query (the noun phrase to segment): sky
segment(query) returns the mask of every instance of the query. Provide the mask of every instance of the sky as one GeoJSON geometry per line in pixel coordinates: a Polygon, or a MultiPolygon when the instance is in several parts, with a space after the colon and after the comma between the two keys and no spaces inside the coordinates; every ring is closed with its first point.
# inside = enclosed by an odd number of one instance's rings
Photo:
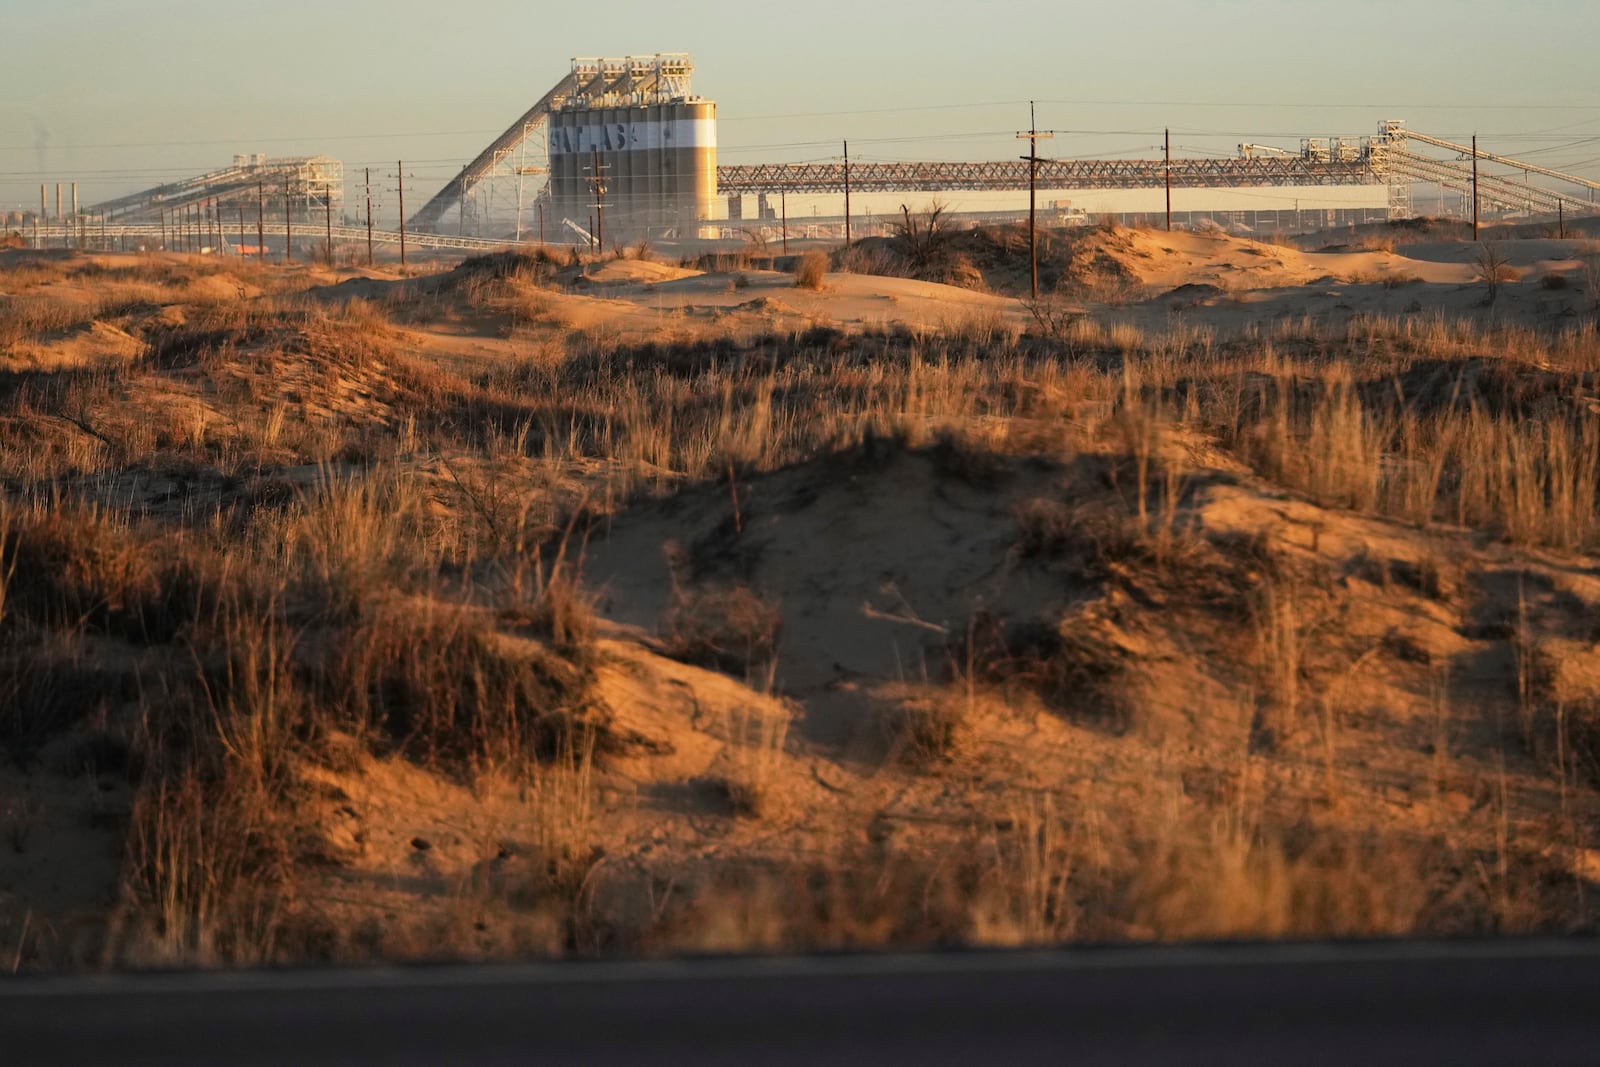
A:
{"type": "Polygon", "coordinates": [[[1028,101],[1036,100],[1038,127],[1058,131],[1040,155],[1077,158],[1158,155],[1163,127],[1171,127],[1175,155],[1231,154],[1242,140],[1296,149],[1302,136],[1364,136],[1386,117],[1455,141],[1478,134],[1483,148],[1600,178],[1600,2],[1592,0],[1124,0],[1091,4],[1052,0],[807,0],[803,3],[543,3],[526,0],[274,0],[4,0],[0,43],[0,210],[37,206],[39,182],[78,181],[85,204],[226,165],[235,153],[338,156],[355,183],[369,166],[380,208],[391,199],[396,161],[405,160],[409,199],[431,195],[566,72],[573,56],[690,52],[696,65],[695,93],[717,101],[722,163],[832,159],[849,138],[852,159],[1000,159],[1018,154],[1015,132],[1028,126],[1028,101]]]}

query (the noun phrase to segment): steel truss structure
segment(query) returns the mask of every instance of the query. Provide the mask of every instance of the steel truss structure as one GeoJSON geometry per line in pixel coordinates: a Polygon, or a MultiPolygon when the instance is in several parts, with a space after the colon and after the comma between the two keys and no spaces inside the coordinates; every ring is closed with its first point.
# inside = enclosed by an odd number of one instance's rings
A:
{"type": "Polygon", "coordinates": [[[90,206],[83,213],[132,223],[156,221],[163,211],[169,212],[213,202],[231,205],[247,202],[253,209],[261,197],[267,210],[271,216],[282,217],[286,203],[303,212],[323,212],[331,205],[334,214],[341,214],[344,190],[344,173],[342,161],[326,156],[275,158],[259,155],[235,157],[234,165],[90,206]]]}
{"type": "Polygon", "coordinates": [[[531,134],[543,128],[551,111],[570,106],[609,107],[663,103],[688,98],[694,68],[688,54],[664,53],[645,57],[573,58],[571,70],[516,121],[412,216],[408,226],[418,230],[434,229],[451,206],[463,206],[474,187],[485,179],[511,172],[526,173],[526,165],[508,166],[513,157],[519,157],[531,134]]]}
{"type": "MultiPolygon", "coordinates": [[[[1375,138],[1303,138],[1299,153],[1253,144],[1240,144],[1237,159],[1056,160],[1040,163],[1037,181],[1044,188],[1083,190],[1157,188],[1166,185],[1169,170],[1174,188],[1213,188],[1279,186],[1387,185],[1391,218],[1411,215],[1411,186],[1416,182],[1436,183],[1455,189],[1471,189],[1473,148],[1406,129],[1402,121],[1383,121],[1375,138]],[[1456,152],[1456,160],[1439,160],[1410,150],[1412,141],[1456,152]]],[[[858,192],[1022,191],[1029,187],[1029,167],[1025,160],[993,162],[860,163],[849,166],[849,188],[858,192]]],[[[841,162],[820,163],[735,165],[718,167],[719,191],[730,194],[844,193],[845,165],[841,162]]],[[[1559,210],[1594,211],[1593,196],[1588,201],[1480,169],[1477,181],[1481,201],[1490,208],[1555,214],[1559,210]]],[[[1512,167],[1598,192],[1600,182],[1508,157],[1479,150],[1477,160],[1512,167]]]]}
{"type": "MultiPolygon", "coordinates": [[[[1379,184],[1382,180],[1363,162],[1319,162],[1300,157],[1223,159],[1173,159],[1170,163],[1172,186],[1185,188],[1379,184]]],[[[852,164],[849,169],[850,188],[855,192],[911,191],[1026,190],[1029,186],[1029,164],[1023,160],[990,162],[874,163],[852,164]]],[[[717,170],[719,191],[726,193],[843,193],[845,178],[844,163],[721,165],[717,170]]],[[[1039,187],[1066,189],[1123,189],[1164,187],[1169,165],[1162,159],[1133,160],[1057,160],[1040,163],[1038,173],[1039,187]]]]}
{"type": "Polygon", "coordinates": [[[1590,190],[1591,198],[1587,201],[1533,185],[1527,177],[1523,182],[1479,170],[1477,181],[1480,202],[1493,208],[1554,213],[1569,208],[1594,211],[1593,193],[1600,190],[1600,182],[1510,157],[1500,155],[1407,129],[1397,119],[1381,123],[1378,136],[1372,140],[1369,155],[1374,171],[1394,186],[1403,184],[1407,189],[1415,181],[1436,183],[1449,188],[1470,190],[1473,184],[1472,167],[1474,153],[1479,162],[1490,162],[1523,170],[1525,175],[1537,174],[1590,190]],[[1414,141],[1455,152],[1456,160],[1439,160],[1410,151],[1409,143],[1414,141]]]}

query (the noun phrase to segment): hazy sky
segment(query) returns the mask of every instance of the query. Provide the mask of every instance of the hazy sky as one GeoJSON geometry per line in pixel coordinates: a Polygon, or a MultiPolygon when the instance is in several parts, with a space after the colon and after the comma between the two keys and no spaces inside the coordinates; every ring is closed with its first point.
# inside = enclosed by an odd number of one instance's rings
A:
{"type": "Polygon", "coordinates": [[[1405,118],[1413,128],[1459,140],[1478,132],[1486,148],[1591,175],[1600,174],[1600,3],[1595,0],[1119,0],[1113,3],[806,0],[790,4],[675,2],[541,3],[524,0],[275,0],[4,0],[0,42],[0,207],[36,205],[39,181],[79,180],[85,203],[226,164],[235,152],[334,155],[357,180],[365,164],[387,175],[403,157],[422,201],[565,73],[572,56],[689,51],[697,64],[695,91],[718,101],[723,162],[826,158],[848,137],[853,158],[1009,158],[1033,97],[1041,127],[1064,131],[1041,154],[1057,156],[1153,155],[1164,124],[1172,126],[1175,154],[1229,152],[1243,139],[1295,147],[1302,135],[1367,135],[1383,117],[1405,118]]]}

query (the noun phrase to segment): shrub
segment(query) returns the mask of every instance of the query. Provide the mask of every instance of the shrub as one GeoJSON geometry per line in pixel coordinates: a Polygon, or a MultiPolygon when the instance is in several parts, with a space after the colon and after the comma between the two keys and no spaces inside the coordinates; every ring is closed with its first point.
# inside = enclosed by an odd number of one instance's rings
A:
{"type": "Polygon", "coordinates": [[[953,693],[937,693],[930,696],[897,702],[884,707],[879,716],[879,722],[888,744],[891,757],[911,765],[927,765],[949,761],[958,753],[969,726],[970,702],[953,693]]]}
{"type": "Polygon", "coordinates": [[[1500,287],[1504,283],[1517,281],[1520,275],[1509,263],[1496,243],[1487,241],[1478,250],[1473,260],[1474,278],[1483,283],[1486,291],[1484,303],[1491,304],[1497,299],[1500,287]]]}
{"type": "Polygon", "coordinates": [[[804,253],[800,258],[795,269],[796,287],[814,290],[821,290],[829,264],[826,254],[814,250],[804,253]]]}
{"type": "Polygon", "coordinates": [[[669,654],[683,661],[726,672],[744,674],[754,667],[767,666],[774,660],[783,620],[775,603],[742,585],[700,590],[677,589],[660,626],[669,654]]]}

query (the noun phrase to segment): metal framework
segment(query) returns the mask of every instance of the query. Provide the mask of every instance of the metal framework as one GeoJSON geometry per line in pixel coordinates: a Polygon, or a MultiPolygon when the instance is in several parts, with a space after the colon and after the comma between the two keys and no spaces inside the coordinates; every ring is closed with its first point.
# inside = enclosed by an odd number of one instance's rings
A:
{"type": "MultiPolygon", "coordinates": [[[[1370,142],[1368,157],[1375,173],[1390,183],[1392,189],[1403,188],[1409,193],[1412,182],[1421,181],[1459,189],[1471,189],[1474,148],[1407,129],[1399,120],[1388,120],[1380,124],[1378,136],[1370,142]],[[1439,160],[1410,151],[1411,140],[1456,152],[1457,160],[1439,160]]],[[[1501,175],[1487,174],[1480,169],[1477,181],[1480,200],[1496,208],[1554,213],[1567,207],[1592,210],[1594,205],[1525,181],[1519,182],[1501,175]]],[[[1525,175],[1535,173],[1593,191],[1600,191],[1600,182],[1479,149],[1476,159],[1522,169],[1525,175]]]]}
{"type": "Polygon", "coordinates": [[[213,201],[222,204],[248,203],[253,207],[263,192],[268,213],[281,218],[287,201],[299,210],[323,212],[331,205],[335,214],[342,213],[344,176],[342,161],[326,156],[271,158],[262,155],[236,156],[232,166],[89,206],[84,213],[133,223],[156,220],[160,213],[213,201]]]}
{"type": "Polygon", "coordinates": [[[464,206],[474,187],[487,178],[508,173],[507,165],[515,156],[522,161],[512,170],[526,173],[525,146],[531,134],[544,127],[551,111],[569,107],[609,107],[665,103],[689,98],[694,66],[687,53],[663,53],[652,56],[611,58],[573,58],[571,70],[514,123],[414,214],[407,226],[417,230],[434,229],[451,206],[464,206]]]}
{"type": "MultiPolygon", "coordinates": [[[[1374,138],[1303,138],[1299,153],[1255,144],[1240,144],[1237,159],[1171,159],[1171,185],[1176,188],[1361,185],[1387,185],[1390,217],[1409,217],[1413,182],[1433,182],[1455,188],[1471,188],[1471,147],[1405,129],[1402,121],[1383,122],[1374,138]],[[1459,153],[1457,160],[1439,160],[1410,150],[1411,140],[1459,153]]],[[[984,190],[1026,191],[1030,172],[1026,160],[990,162],[860,163],[849,166],[849,188],[859,192],[926,192],[984,190]]],[[[730,194],[843,193],[845,186],[845,163],[731,165],[718,168],[719,191],[730,194]]],[[[1041,162],[1037,179],[1042,186],[1072,190],[1158,188],[1166,183],[1169,163],[1161,159],[1135,160],[1062,160],[1041,162]]],[[[1553,213],[1561,209],[1593,210],[1593,204],[1545,188],[1479,170],[1479,195],[1491,207],[1553,213]]],[[[1477,159],[1517,168],[1599,192],[1599,181],[1479,150],[1477,159]]]]}
{"type": "MultiPolygon", "coordinates": [[[[1381,180],[1363,161],[1317,162],[1300,157],[1171,160],[1172,186],[1186,188],[1237,186],[1380,184],[1381,180]]],[[[1030,166],[1023,160],[986,162],[876,163],[852,164],[849,169],[850,189],[857,192],[898,191],[1027,190],[1030,166]]],[[[719,191],[726,193],[843,193],[845,165],[834,163],[732,165],[717,167],[719,191]]],[[[1156,188],[1165,186],[1168,164],[1162,159],[1139,160],[1058,160],[1041,162],[1037,177],[1041,187],[1071,189],[1156,188]]]]}
{"type": "MultiPolygon", "coordinates": [[[[177,228],[147,223],[85,221],[84,225],[54,222],[19,231],[29,240],[37,241],[39,247],[76,247],[80,245],[99,247],[112,240],[127,238],[146,238],[155,241],[178,234],[177,228]]],[[[410,247],[484,251],[505,248],[505,240],[409,232],[403,235],[398,231],[374,229],[370,235],[375,244],[396,245],[403,243],[410,247]]],[[[304,240],[320,242],[329,235],[336,242],[354,245],[364,243],[370,236],[366,228],[340,225],[327,227],[313,218],[307,218],[303,225],[296,225],[295,236],[304,240]]],[[[217,227],[222,239],[221,253],[231,254],[238,231],[234,222],[224,219],[217,227]]],[[[253,244],[256,236],[254,219],[250,218],[246,228],[246,242],[253,244]]],[[[273,241],[282,236],[281,223],[266,235],[273,241]]]]}

